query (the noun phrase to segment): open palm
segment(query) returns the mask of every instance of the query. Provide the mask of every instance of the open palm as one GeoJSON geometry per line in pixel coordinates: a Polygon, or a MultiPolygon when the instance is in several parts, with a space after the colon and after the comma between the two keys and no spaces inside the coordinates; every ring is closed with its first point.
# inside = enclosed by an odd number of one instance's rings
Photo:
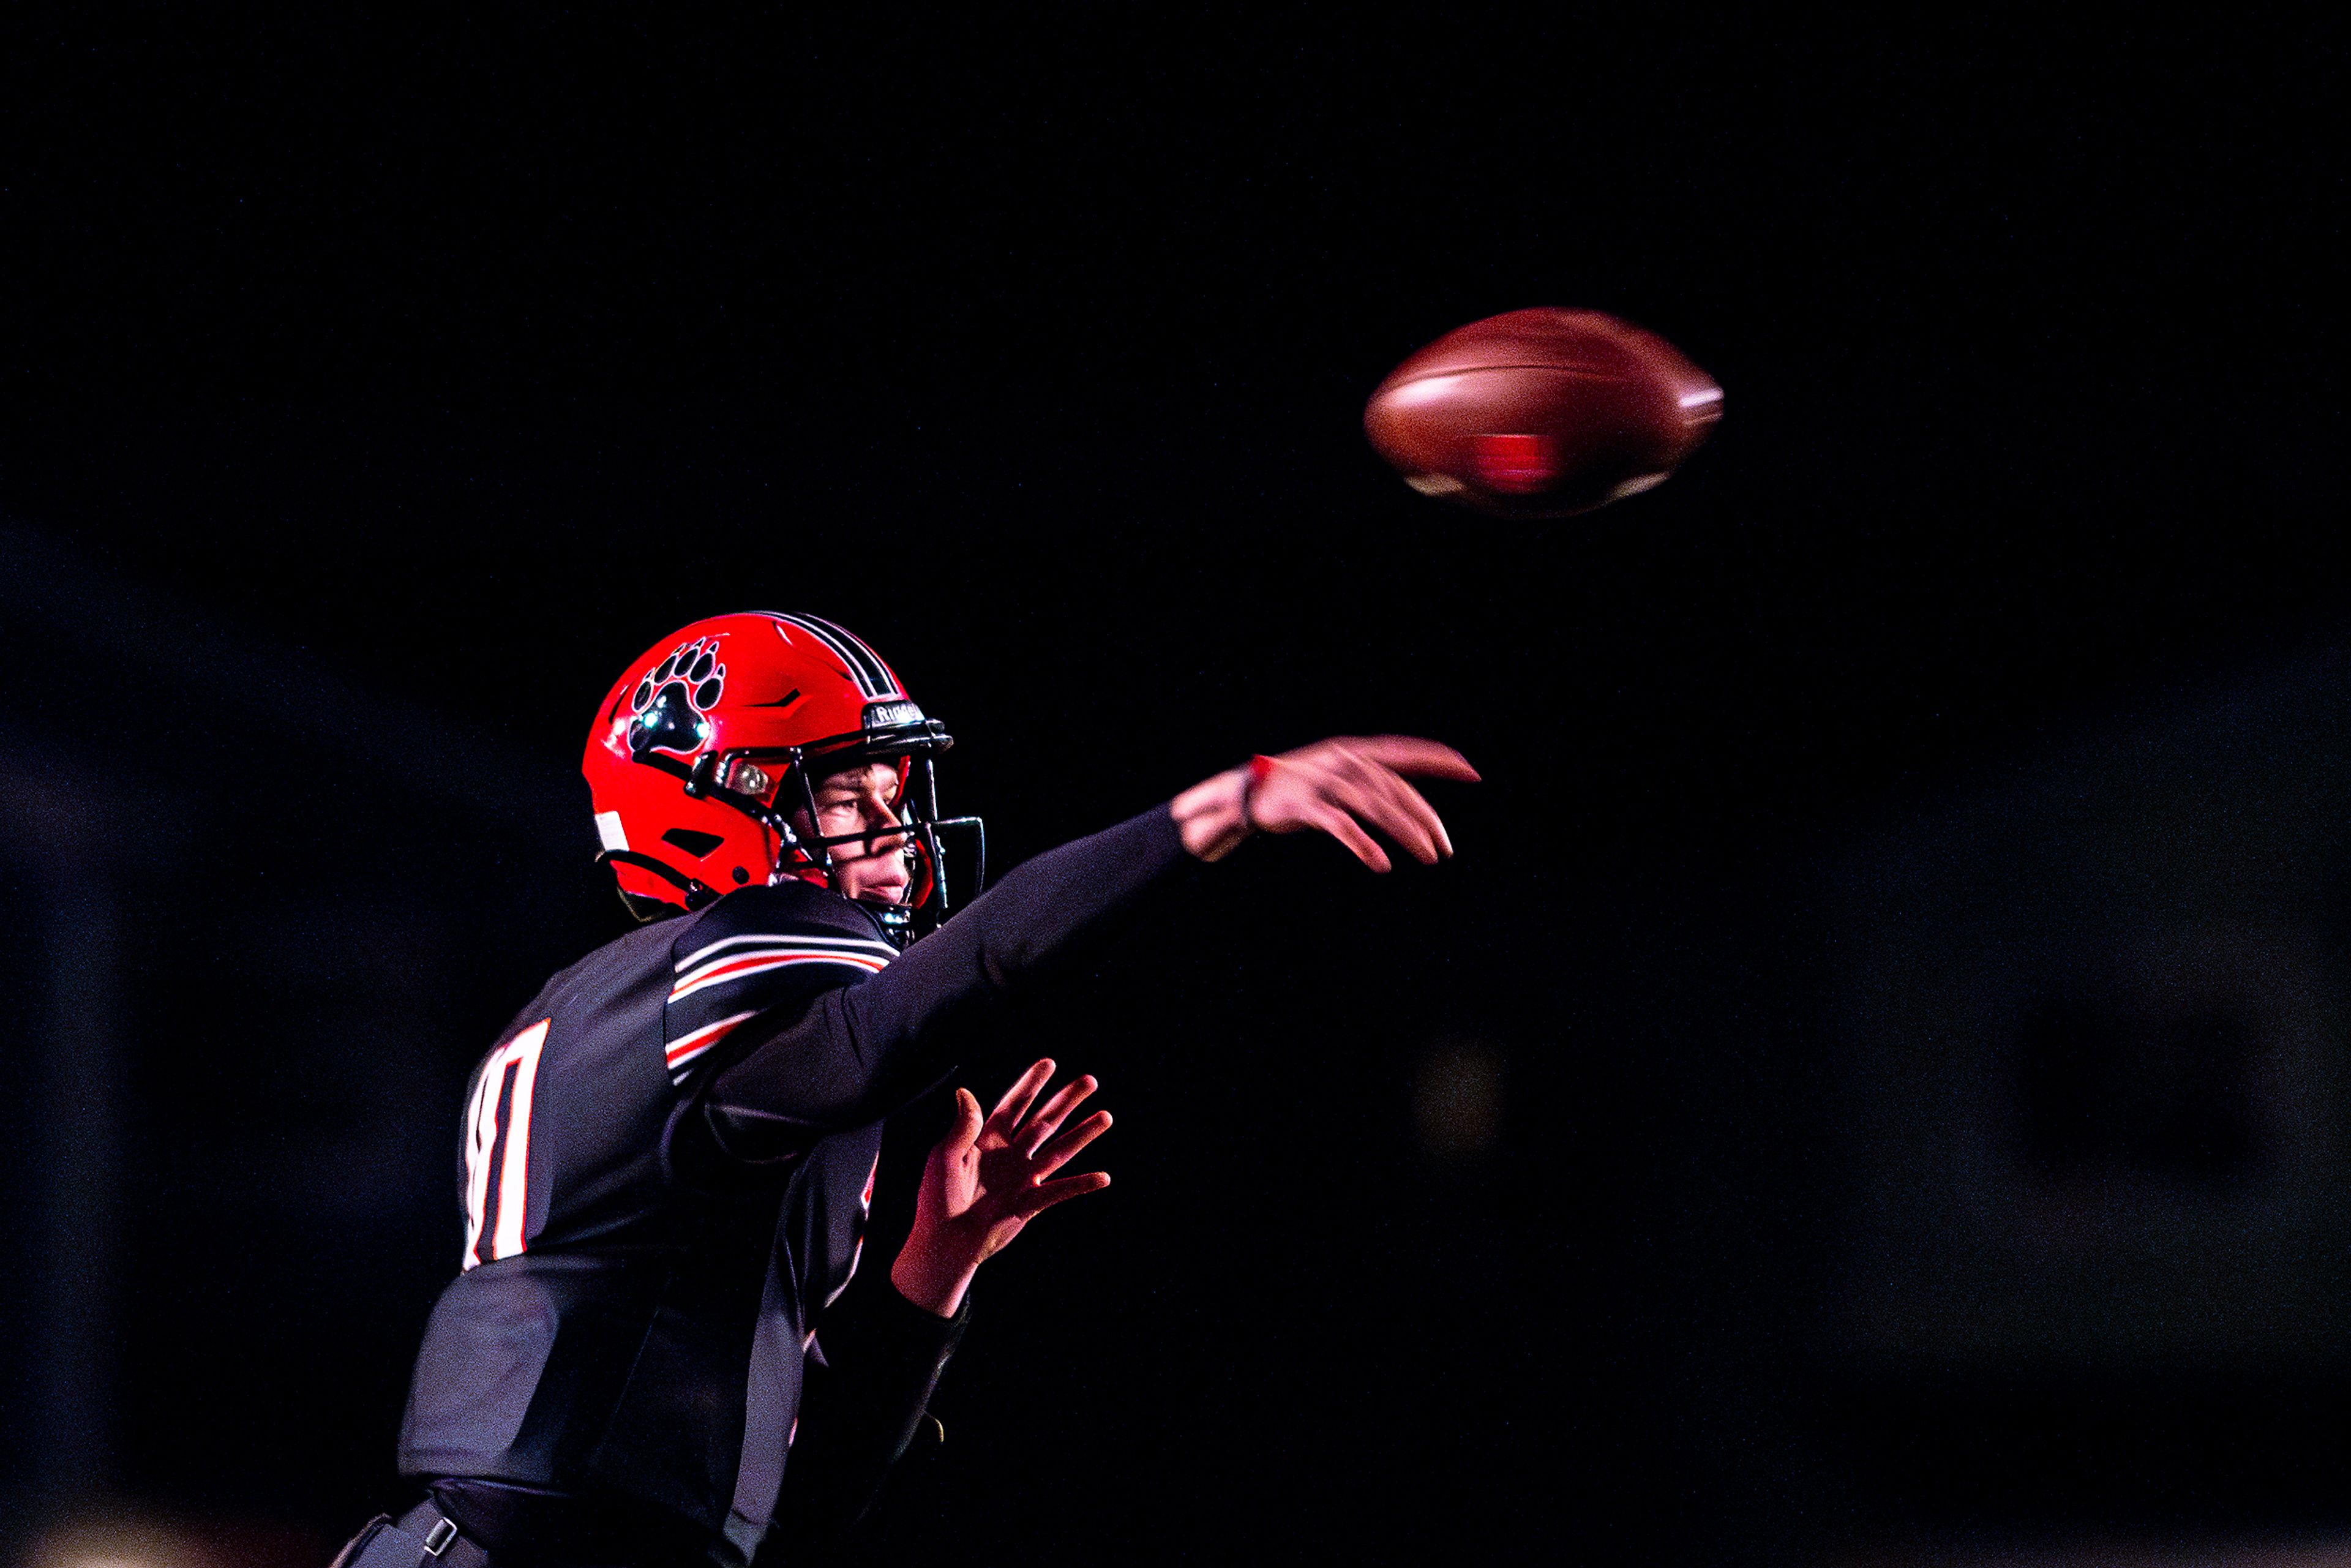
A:
{"type": "Polygon", "coordinates": [[[1009,1243],[1035,1215],[1054,1205],[1108,1186],[1111,1177],[1100,1171],[1051,1180],[1053,1174],[1112,1125],[1110,1113],[1100,1110],[1064,1128],[1063,1123],[1099,1086],[1092,1076],[1081,1076],[1037,1103],[1056,1068],[1050,1059],[1033,1063],[983,1119],[978,1101],[966,1089],[956,1090],[956,1120],[928,1156],[918,1197],[914,1222],[892,1278],[907,1298],[942,1315],[953,1315],[977,1265],[1009,1243]]]}

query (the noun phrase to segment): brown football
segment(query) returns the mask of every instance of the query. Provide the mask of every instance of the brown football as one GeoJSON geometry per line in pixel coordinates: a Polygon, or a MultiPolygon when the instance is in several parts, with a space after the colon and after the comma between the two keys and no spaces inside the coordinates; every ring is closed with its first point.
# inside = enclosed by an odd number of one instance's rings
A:
{"type": "Polygon", "coordinates": [[[1658,485],[1701,444],[1722,411],[1722,389],[1677,349],[1655,335],[1598,311],[1537,308],[1510,312],[1464,326],[1411,354],[1372,393],[1364,422],[1372,444],[1417,492],[1510,517],[1553,517],[1586,511],[1658,485]]]}

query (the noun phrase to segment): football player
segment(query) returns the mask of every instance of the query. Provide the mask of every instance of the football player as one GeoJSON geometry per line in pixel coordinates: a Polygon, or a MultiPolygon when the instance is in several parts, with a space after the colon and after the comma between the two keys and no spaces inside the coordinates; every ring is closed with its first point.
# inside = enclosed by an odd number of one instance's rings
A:
{"type": "Polygon", "coordinates": [[[696,622],[637,659],[599,707],[583,759],[603,856],[642,926],[551,978],[475,1069],[464,1112],[457,1176],[465,1226],[461,1269],[433,1311],[413,1375],[399,1460],[428,1497],[399,1521],[377,1520],[344,1552],[347,1564],[740,1564],[772,1561],[858,1517],[919,1428],[940,1370],[962,1332],[972,1273],[1041,1208],[1107,1185],[1108,1176],[1053,1174],[1110,1124],[1105,1112],[1070,1120],[1096,1085],[1081,1077],[1048,1095],[1053,1063],[1036,1062],[987,1114],[959,1088],[955,1127],[929,1155],[910,1239],[887,1270],[857,1272],[884,1117],[943,1082],[957,1041],[1075,939],[1189,861],[1218,861],[1254,832],[1327,831],[1377,872],[1391,866],[1374,831],[1427,864],[1452,852],[1442,823],[1406,777],[1477,778],[1450,747],[1405,737],[1329,741],[1218,774],[1128,821],[1038,856],[950,915],[950,840],[979,837],[977,819],[939,817],[934,761],[952,742],[865,643],[815,616],[747,612],[696,622]]]}

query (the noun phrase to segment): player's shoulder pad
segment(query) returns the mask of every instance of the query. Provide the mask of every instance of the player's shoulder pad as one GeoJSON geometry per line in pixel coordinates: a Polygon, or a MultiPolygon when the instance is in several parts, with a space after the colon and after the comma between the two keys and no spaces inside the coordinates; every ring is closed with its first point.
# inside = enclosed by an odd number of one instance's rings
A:
{"type": "Polygon", "coordinates": [[[680,1081],[690,1063],[704,1059],[738,1025],[769,1009],[798,1010],[823,991],[872,977],[897,956],[872,916],[849,901],[799,883],[739,890],[678,924],[671,949],[674,979],[664,1013],[668,1065],[680,1081]]]}
{"type": "Polygon", "coordinates": [[[673,943],[674,956],[682,963],[707,951],[714,944],[748,936],[790,936],[861,943],[894,955],[874,918],[852,901],[794,879],[775,885],[738,888],[705,909],[680,921],[673,943]]]}

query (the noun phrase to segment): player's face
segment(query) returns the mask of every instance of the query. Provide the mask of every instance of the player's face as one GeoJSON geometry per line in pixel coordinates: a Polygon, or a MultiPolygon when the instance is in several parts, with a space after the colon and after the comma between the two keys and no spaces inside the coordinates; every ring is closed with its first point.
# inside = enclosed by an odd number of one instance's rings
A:
{"type": "Polygon", "coordinates": [[[853,899],[890,903],[903,902],[912,880],[907,835],[898,831],[901,821],[896,809],[900,792],[900,776],[894,764],[872,762],[835,772],[815,782],[818,834],[825,837],[860,832],[870,835],[863,840],[832,845],[834,891],[853,899]]]}

